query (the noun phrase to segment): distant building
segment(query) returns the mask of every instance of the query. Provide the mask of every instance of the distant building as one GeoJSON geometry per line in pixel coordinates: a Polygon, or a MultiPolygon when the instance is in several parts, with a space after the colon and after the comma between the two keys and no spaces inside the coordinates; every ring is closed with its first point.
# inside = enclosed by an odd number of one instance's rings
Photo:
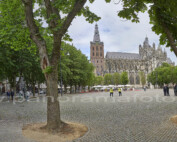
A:
{"type": "Polygon", "coordinates": [[[139,72],[142,71],[144,72],[146,76],[151,72],[157,67],[161,66],[163,62],[170,63],[168,64],[174,65],[175,63],[171,61],[171,59],[167,57],[167,55],[166,50],[162,51],[160,44],[156,50],[155,43],[153,43],[152,48],[149,42],[148,37],[146,37],[144,42],[143,45],[139,45],[139,54],[137,53],[114,52],[107,52],[105,58],[104,55],[104,43],[100,41],[100,37],[98,27],[96,23],[95,28],[93,42],[90,42],[90,59],[93,64],[95,67],[95,72],[96,76],[104,76],[104,74],[109,73],[113,73],[117,72],[120,73],[124,71],[128,73],[129,80],[129,84],[139,85],[141,84],[140,79],[139,72]]]}

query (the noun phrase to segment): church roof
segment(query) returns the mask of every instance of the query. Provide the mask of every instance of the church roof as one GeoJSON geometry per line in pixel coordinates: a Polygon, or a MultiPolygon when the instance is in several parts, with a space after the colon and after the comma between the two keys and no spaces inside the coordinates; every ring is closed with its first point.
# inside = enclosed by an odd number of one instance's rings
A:
{"type": "Polygon", "coordinates": [[[111,59],[141,59],[139,54],[137,53],[131,53],[117,52],[107,52],[106,57],[106,58],[111,59]]]}

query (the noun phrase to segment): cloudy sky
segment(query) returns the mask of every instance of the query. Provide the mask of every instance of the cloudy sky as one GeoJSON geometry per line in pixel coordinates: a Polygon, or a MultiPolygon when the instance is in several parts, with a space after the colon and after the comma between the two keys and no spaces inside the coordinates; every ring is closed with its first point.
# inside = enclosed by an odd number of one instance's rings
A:
{"type": "MultiPolygon", "coordinates": [[[[118,52],[123,52],[138,53],[138,50],[139,44],[143,44],[146,35],[148,36],[150,44],[151,45],[155,43],[157,48],[159,41],[159,36],[158,36],[151,31],[151,27],[152,27],[149,23],[149,18],[147,13],[144,13],[139,15],[140,19],[140,23],[131,23],[131,21],[127,21],[118,17],[117,15],[117,11],[121,10],[121,4],[116,5],[112,2],[108,4],[103,1],[105,0],[94,0],[96,1],[92,4],[87,3],[87,4],[90,8],[90,10],[102,18],[97,23],[98,25],[101,41],[105,42],[104,43],[105,55],[107,51],[118,52]]],[[[75,47],[79,49],[90,59],[90,41],[93,41],[94,30],[95,26],[96,23],[91,24],[87,22],[86,22],[84,17],[76,17],[72,23],[71,27],[69,29],[69,33],[72,39],[73,39],[72,43],[73,43],[75,47]]],[[[177,61],[175,56],[173,52],[170,51],[169,48],[165,48],[168,57],[177,64],[177,61]]],[[[161,46],[163,50],[165,46],[161,46]]],[[[115,2],[120,0],[114,0],[115,2]]]]}

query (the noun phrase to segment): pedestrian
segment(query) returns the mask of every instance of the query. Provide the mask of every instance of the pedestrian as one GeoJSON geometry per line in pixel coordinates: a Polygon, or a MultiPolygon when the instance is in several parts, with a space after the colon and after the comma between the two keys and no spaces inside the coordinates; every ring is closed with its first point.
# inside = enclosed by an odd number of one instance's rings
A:
{"type": "Polygon", "coordinates": [[[113,98],[113,90],[114,89],[110,88],[110,98],[112,96],[113,98]]]}
{"type": "Polygon", "coordinates": [[[169,92],[169,88],[167,83],[166,88],[166,95],[169,96],[170,96],[169,92]]]}
{"type": "Polygon", "coordinates": [[[14,97],[14,93],[13,89],[10,93],[12,101],[13,101],[14,97]]]}
{"type": "Polygon", "coordinates": [[[28,91],[26,91],[26,101],[29,101],[30,92],[28,91]]]}
{"type": "Polygon", "coordinates": [[[19,99],[23,98],[23,91],[21,89],[19,92],[19,99]]]}
{"type": "Polygon", "coordinates": [[[118,89],[119,96],[122,96],[122,90],[123,89],[119,88],[118,89]]]}
{"type": "Polygon", "coordinates": [[[144,91],[146,91],[146,86],[144,86],[144,91]]]}
{"type": "Polygon", "coordinates": [[[174,95],[177,96],[177,82],[174,87],[174,95]]]}
{"type": "Polygon", "coordinates": [[[167,94],[167,86],[164,84],[163,90],[164,94],[165,97],[167,94]]]}
{"type": "Polygon", "coordinates": [[[7,93],[7,99],[9,103],[10,97],[10,90],[8,90],[7,93]]]}

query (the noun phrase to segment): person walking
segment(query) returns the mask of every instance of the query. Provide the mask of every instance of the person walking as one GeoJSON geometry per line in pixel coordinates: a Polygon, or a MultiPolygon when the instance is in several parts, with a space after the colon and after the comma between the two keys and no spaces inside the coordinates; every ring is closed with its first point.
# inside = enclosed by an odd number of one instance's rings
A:
{"type": "Polygon", "coordinates": [[[146,86],[144,86],[144,91],[146,91],[146,86]]]}
{"type": "Polygon", "coordinates": [[[14,93],[13,89],[10,93],[12,101],[13,101],[14,97],[14,93]]]}
{"type": "Polygon", "coordinates": [[[122,90],[123,89],[119,88],[118,89],[119,96],[122,96],[122,90]]]}
{"type": "Polygon", "coordinates": [[[110,98],[112,96],[113,98],[113,89],[111,87],[110,92],[110,98]]]}
{"type": "Polygon", "coordinates": [[[163,88],[164,96],[167,96],[167,86],[165,84],[163,88]]]}
{"type": "Polygon", "coordinates": [[[29,101],[30,92],[28,91],[26,91],[26,101],[29,101]]]}
{"type": "Polygon", "coordinates": [[[11,96],[10,91],[9,89],[6,94],[7,94],[7,99],[9,103],[10,98],[10,94],[11,96]]]}
{"type": "Polygon", "coordinates": [[[174,87],[174,95],[177,96],[177,82],[174,87]]]}

